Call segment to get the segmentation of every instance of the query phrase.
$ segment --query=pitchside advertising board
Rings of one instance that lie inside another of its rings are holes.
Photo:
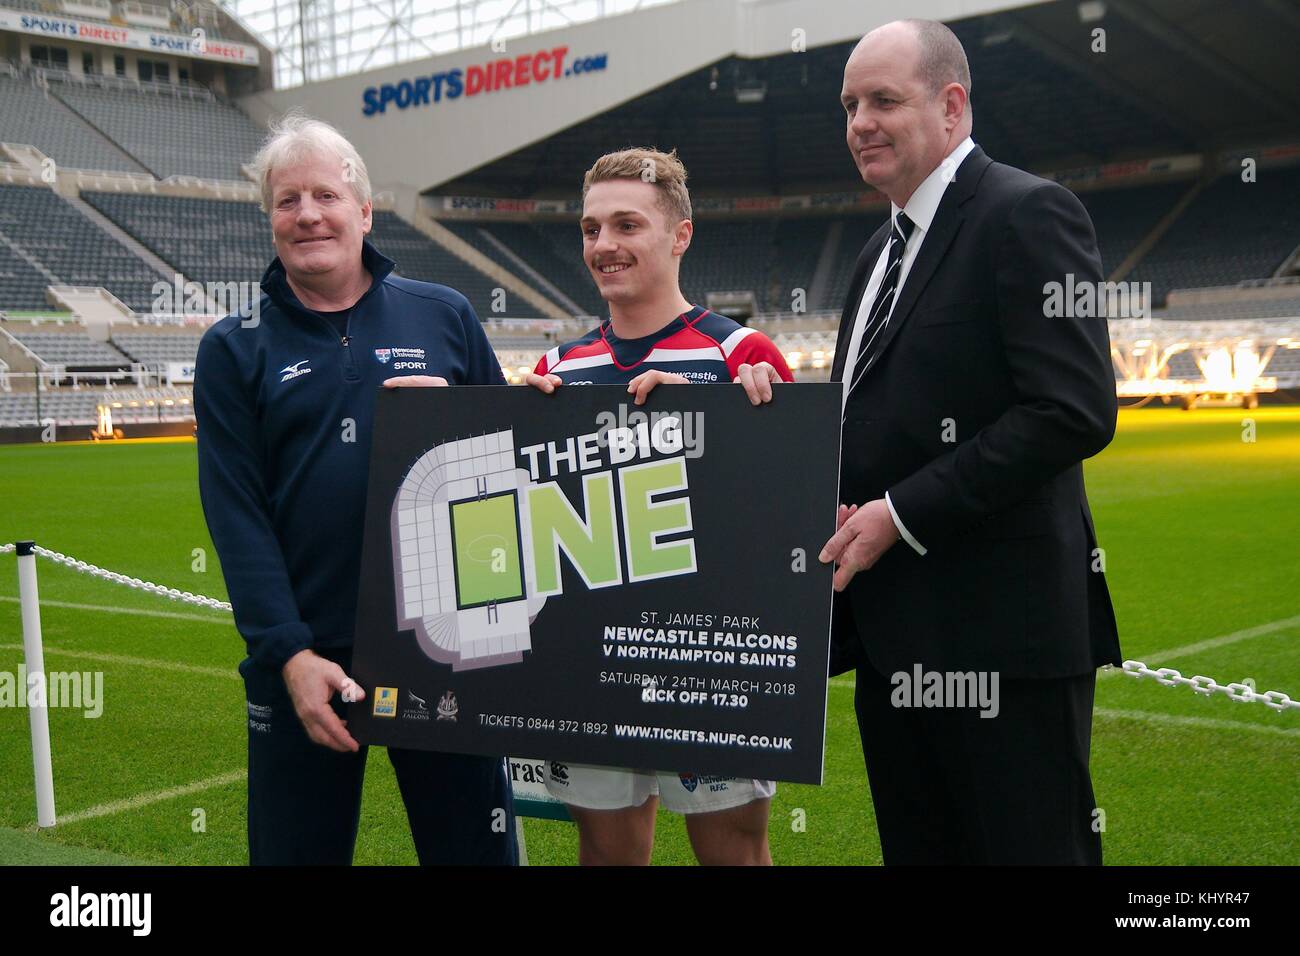
[[[353,670],[368,698],[350,705],[349,728],[363,743],[492,755],[527,754],[558,761],[817,783],[821,781],[833,572],[816,557],[835,527],[841,399],[836,385],[778,386],[773,402],[754,408],[738,385],[659,386],[641,408],[632,405],[623,386],[566,387],[549,396],[528,388],[474,387],[382,390],[377,399]]]

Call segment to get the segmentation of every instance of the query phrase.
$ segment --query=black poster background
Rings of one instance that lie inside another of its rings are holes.
[[[381,389],[376,408],[352,674],[368,696],[348,709],[349,729],[361,743],[492,755],[527,754],[558,761],[817,783],[821,782],[833,570],[816,559],[834,528],[838,477],[840,386],[831,384],[778,385],[773,402],[754,408],[737,385],[658,386],[641,410],[694,412],[702,454],[686,461],[697,573],[628,584],[621,520],[618,525],[624,584],[590,591],[561,551],[563,594],[550,596],[530,627],[531,645],[520,663],[456,670],[425,655],[409,629],[399,632],[390,518],[395,497],[408,470],[429,449],[444,442],[513,428],[515,448],[597,432],[600,412],[635,411],[623,386],[565,387],[549,397],[522,386]],[[622,658],[603,653],[605,626],[640,627],[652,611],[660,628],[675,613],[713,615],[712,625],[688,629],[708,631],[709,648],[735,651],[734,664]],[[616,736],[615,723],[792,739],[791,749]],[[741,665],[741,655],[762,650],[712,644],[714,633],[797,635],[794,667]],[[705,703],[646,703],[642,685],[600,682],[601,672],[648,675],[663,689],[704,689]],[[714,704],[714,679],[753,681],[745,707]],[[585,520],[581,473],[555,476],[571,504]],[[376,687],[398,688],[396,716],[376,718],[372,711]],[[456,719],[438,719],[436,705],[454,695]],[[724,624],[723,616],[758,618],[757,628]],[[519,727],[485,725],[480,714],[520,721]],[[682,677],[703,679],[703,688],[679,686]],[[806,570],[794,571],[796,549],[803,549]],[[408,690],[428,703],[424,710],[408,701]],[[516,467],[528,468],[527,456],[516,454]],[[600,471],[611,468],[603,449]]]

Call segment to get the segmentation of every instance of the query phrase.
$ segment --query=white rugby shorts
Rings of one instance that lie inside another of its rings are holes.
[[[651,796],[659,796],[664,807],[673,812],[684,814],[708,813],[743,806],[756,800],[771,798],[775,792],[775,781],[688,773],[673,773],[613,768],[545,761],[546,790],[555,798],[578,808],[602,810],[614,810],[640,806]]]

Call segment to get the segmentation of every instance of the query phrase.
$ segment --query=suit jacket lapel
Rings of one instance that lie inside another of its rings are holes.
[[[961,206],[974,194],[980,178],[992,161],[977,147],[968,154],[941,199],[930,228],[923,238],[922,246],[908,273],[882,334],[878,356],[883,356],[905,322],[944,257],[964,218]]]
[[[846,350],[851,340],[852,332],[860,308],[862,295],[889,232],[889,218],[866,243],[855,267],[853,279],[840,320],[830,382],[841,382],[847,358]]]

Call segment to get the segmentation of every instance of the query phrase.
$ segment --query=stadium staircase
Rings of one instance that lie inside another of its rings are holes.
[[[843,232],[843,220],[835,220],[829,226],[808,290],[808,302],[821,303],[825,301],[832,271]]]
[[[1203,178],[1197,181],[1187,191],[1116,268],[1107,281],[1118,282],[1124,280],[1159,242],[1204,190],[1211,180]]]
[[[421,210],[411,217],[402,217],[417,230],[446,250],[498,283],[501,287],[518,295],[548,318],[565,319],[569,317],[563,309],[523,282],[426,213]]]
[[[65,195],[64,199],[88,220],[105,232],[112,236],[117,242],[131,251],[168,282],[174,281],[176,270],[160,258],[96,209],[87,203],[77,195]]]
[[[535,286],[547,294],[571,315],[583,314],[582,308],[551,282],[539,271],[534,268],[503,241],[489,232],[482,231],[484,241],[494,247],[516,268],[523,272]]]
[[[132,310],[109,291],[101,287],[72,286],[59,284],[50,286],[46,291],[52,305],[72,313],[87,329],[93,338],[107,340],[109,327],[115,322],[129,322],[133,316]]]

